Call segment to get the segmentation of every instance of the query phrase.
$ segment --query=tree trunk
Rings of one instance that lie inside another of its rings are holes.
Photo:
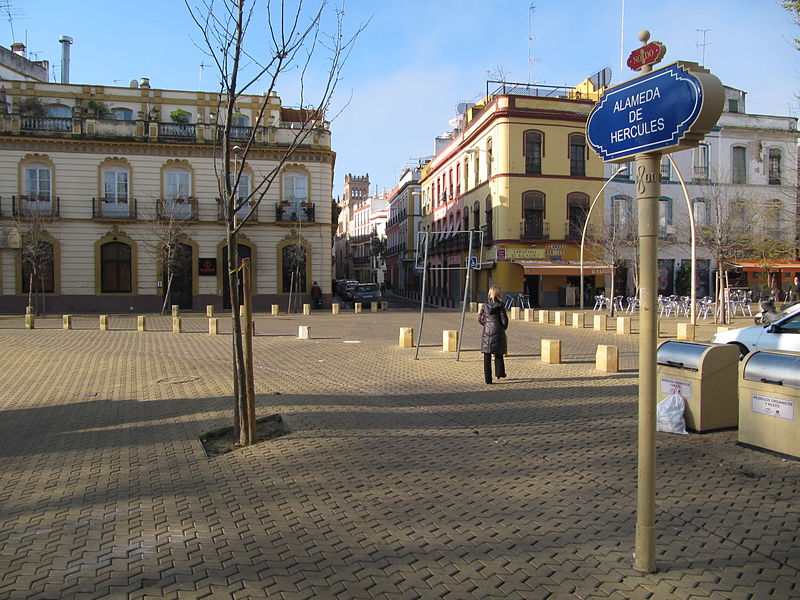
[[[168,276],[167,287],[164,296],[164,300],[162,304],[162,309],[161,313],[162,315],[166,314],[166,310],[168,303],[170,299],[172,279],[173,281],[173,274],[171,268]]]

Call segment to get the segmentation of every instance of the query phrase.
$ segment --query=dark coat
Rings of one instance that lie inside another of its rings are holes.
[[[507,339],[505,331],[508,326],[508,317],[503,302],[499,300],[489,300],[483,306],[479,321],[483,323],[483,330],[481,348],[481,352],[489,354],[507,354]]]

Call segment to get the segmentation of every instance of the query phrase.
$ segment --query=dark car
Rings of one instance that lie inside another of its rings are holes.
[[[367,284],[359,284],[352,293],[352,302],[359,302],[364,304],[374,302],[382,302],[382,295],[378,285],[374,283],[369,283]]]
[[[343,288],[342,294],[340,296],[343,300],[348,301],[353,301],[353,294],[356,288],[360,285],[358,281],[348,280]]]

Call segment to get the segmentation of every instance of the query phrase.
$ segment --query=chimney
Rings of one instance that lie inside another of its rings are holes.
[[[144,89],[150,88],[150,79],[146,77],[142,77],[139,81],[139,87],[142,88],[146,88]]]
[[[70,37],[65,35],[62,35],[59,40],[62,45],[61,84],[69,84],[70,59],[70,46],[74,40]]]
[[[20,42],[16,42],[11,45],[11,49],[13,53],[20,56],[25,57],[26,51],[26,45]]]

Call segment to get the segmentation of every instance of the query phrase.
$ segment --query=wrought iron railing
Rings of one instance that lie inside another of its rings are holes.
[[[198,220],[198,205],[197,198],[188,198],[160,199],[156,200],[156,207],[157,219],[161,220],[190,221],[194,221]]]
[[[275,222],[315,222],[315,204],[308,202],[277,202],[275,205]]]
[[[59,217],[60,197],[22,195],[24,196],[12,197],[12,211],[14,217],[30,218],[43,217]]]
[[[93,218],[98,219],[130,219],[132,220],[137,218],[137,203],[136,199],[124,199],[92,198],[93,208]]]
[[[158,130],[158,134],[160,138],[177,139],[196,139],[196,125],[188,123],[159,123]]]
[[[22,117],[20,126],[22,130],[27,131],[69,132],[72,132],[72,118],[56,117]]]

